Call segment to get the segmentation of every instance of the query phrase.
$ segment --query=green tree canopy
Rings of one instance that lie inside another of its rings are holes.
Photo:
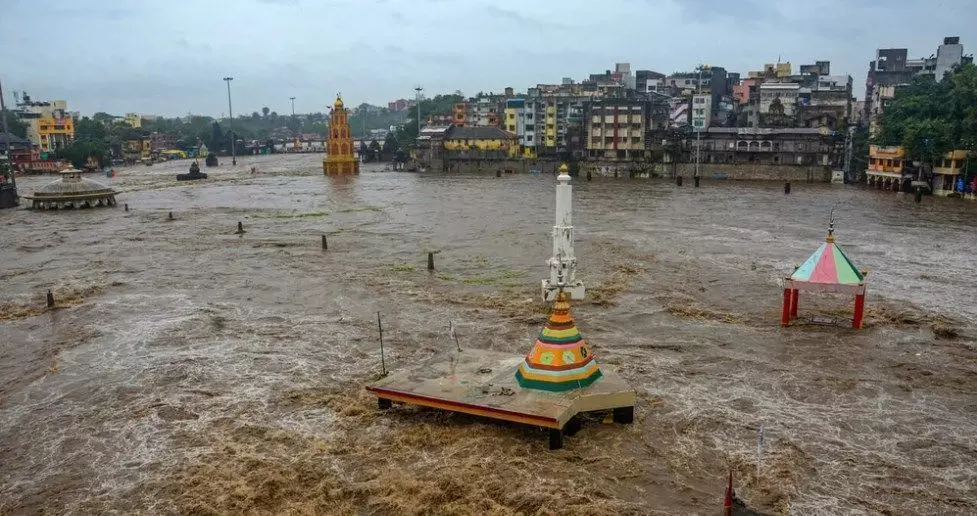
[[[896,96],[886,107],[881,120],[881,129],[873,141],[885,145],[903,145],[909,155],[929,160],[953,149],[969,149],[974,145],[970,142],[977,133],[977,68],[972,64],[968,64],[955,71],[946,75],[943,81],[937,83],[932,76],[918,76],[908,85],[897,89]]]
[[[4,110],[2,115],[6,116],[9,131],[11,135],[23,138],[27,138],[27,132],[28,124],[18,118],[14,112],[10,110]],[[2,125],[0,125],[0,132],[2,132]],[[2,124],[1,120],[0,124]]]

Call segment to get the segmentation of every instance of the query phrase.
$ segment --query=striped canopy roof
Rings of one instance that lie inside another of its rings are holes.
[[[790,280],[810,283],[838,285],[860,285],[864,280],[864,276],[855,266],[840,247],[834,241],[833,237],[829,231],[828,239],[790,276]]]

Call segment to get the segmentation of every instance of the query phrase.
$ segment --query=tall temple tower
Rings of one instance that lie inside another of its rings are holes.
[[[326,156],[323,160],[323,170],[325,175],[359,174],[359,162],[356,156],[348,120],[348,113],[344,106],[341,95],[337,95],[332,111],[326,147]]]
[[[590,349],[577,328],[570,310],[570,299],[584,299],[585,291],[583,283],[575,277],[576,260],[573,247],[572,204],[572,189],[567,164],[560,166],[556,191],[556,224],[553,228],[553,255],[548,262],[551,272],[550,279],[542,281],[542,293],[545,301],[555,301],[549,318],[525,360],[520,363],[515,374],[518,384],[523,388],[559,392],[588,387],[602,377],[602,373]]]

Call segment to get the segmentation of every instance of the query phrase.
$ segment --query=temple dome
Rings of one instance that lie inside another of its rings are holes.
[[[337,95],[337,96],[336,100],[334,104],[334,109],[342,109],[344,106],[343,102],[341,98],[341,95]]]
[[[75,169],[68,169],[60,172],[61,178],[50,183],[25,198],[34,201],[34,207],[54,207],[58,204],[70,204],[74,207],[77,202],[79,207],[101,205],[111,206],[115,204],[114,196],[118,193],[113,189],[98,182],[81,176],[82,171]]]

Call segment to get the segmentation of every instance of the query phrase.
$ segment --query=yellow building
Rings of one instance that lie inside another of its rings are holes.
[[[142,119],[140,114],[136,113],[126,113],[124,119],[125,122],[133,128],[141,128],[141,121]]]
[[[867,180],[870,185],[888,189],[898,190],[901,186],[903,173],[905,169],[906,161],[905,149],[900,146],[891,146],[869,145],[869,162],[866,172]]]
[[[493,153],[503,153],[508,157],[514,157],[519,155],[519,146],[515,135],[502,130],[496,127],[454,127],[450,128],[444,138],[443,147],[446,152]]]
[[[53,151],[71,144],[74,137],[74,127],[73,120],[66,110],[66,101],[60,100],[48,102],[34,102],[28,101],[18,105],[22,112],[22,120],[28,124],[27,135],[33,144],[38,146],[41,152]]]
[[[554,100],[551,100],[546,103],[544,110],[544,129],[543,133],[544,141],[546,147],[555,147],[557,144],[557,134],[556,130],[557,124],[557,112]]]
[[[137,161],[148,159],[151,157],[151,143],[150,139],[146,137],[141,138],[126,140],[123,145],[123,156],[126,161],[130,163],[133,163]]]
[[[331,115],[326,145],[326,155],[323,161],[323,170],[325,175],[359,174],[359,159],[354,155],[355,151],[348,121],[348,113],[344,106],[341,96],[337,95]]]
[[[947,196],[955,192],[957,181],[962,172],[963,165],[967,155],[967,150],[955,150],[945,154],[941,160],[934,163],[933,172],[933,193],[937,195]]]
[[[792,76],[792,66],[789,61],[782,63],[772,63],[764,64],[764,67],[762,71],[752,71],[748,72],[748,77],[753,78],[780,78]]]

